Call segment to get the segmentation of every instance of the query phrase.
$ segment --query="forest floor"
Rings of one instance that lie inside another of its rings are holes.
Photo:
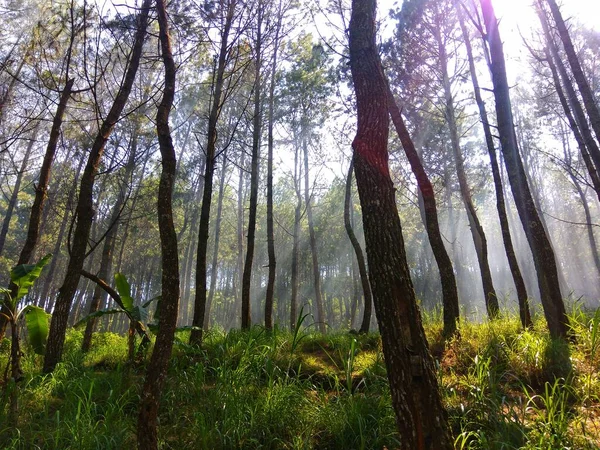
[[[179,333],[160,410],[160,443],[162,449],[394,449],[398,441],[379,336],[375,334],[360,336],[340,332],[323,335],[310,333],[311,328],[295,335],[276,330],[271,336],[258,326],[249,332],[207,333],[203,350],[187,346],[187,333]],[[483,324],[462,323],[459,337],[443,345],[440,322],[426,319],[426,328],[432,352],[438,362],[440,387],[457,448],[501,449],[599,449],[600,441],[600,311],[593,317],[578,309],[570,314],[575,343],[550,340],[543,320],[537,320],[534,330],[522,331],[516,318],[508,318]],[[69,331],[64,360],[51,375],[41,375],[41,360],[25,347],[24,367],[27,377],[19,386],[20,406],[17,427],[8,423],[8,389],[2,388],[0,402],[0,448],[97,449],[134,449],[139,395],[144,375],[144,362],[128,363],[126,338],[112,333],[96,333],[92,351],[83,355],[79,349],[83,335],[79,330]],[[8,339],[0,343],[0,368],[5,368],[9,346]]]

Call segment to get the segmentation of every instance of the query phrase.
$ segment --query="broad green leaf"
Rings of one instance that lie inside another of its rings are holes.
[[[49,331],[49,326],[48,322],[49,314],[46,313],[44,309],[33,305],[28,305],[23,311],[25,315],[26,324],[28,331],[29,341],[33,348],[36,354],[42,355],[45,354],[46,344]]]
[[[40,275],[43,268],[48,263],[52,256],[51,254],[48,254],[40,260],[37,264],[33,265],[29,264],[25,264],[17,266],[12,269],[10,274],[11,280],[18,288],[17,296],[12,301],[17,302],[27,294],[34,283]]]
[[[135,320],[139,322],[145,323],[146,322],[148,317],[148,313],[146,309],[142,307],[138,306],[136,306],[132,309],[131,313],[131,317]]]
[[[159,296],[154,297],[146,302],[142,304],[142,308],[148,308],[152,302],[153,303],[155,301],[160,301],[162,296],[161,295],[157,295]]]
[[[131,296],[131,288],[129,283],[124,275],[120,273],[115,273],[115,282],[117,290],[121,298],[123,305],[124,309],[133,314],[134,302]]]
[[[110,310],[100,310],[89,314],[83,318],[72,326],[77,327],[87,322],[92,319],[101,317],[107,315],[122,314],[126,313],[121,309],[112,309]]]

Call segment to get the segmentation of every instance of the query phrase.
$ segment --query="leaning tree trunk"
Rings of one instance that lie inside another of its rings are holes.
[[[93,190],[96,175],[105,146],[120,116],[129,97],[136,75],[142,53],[143,45],[145,39],[151,0],[144,0],[138,19],[134,44],[124,80],[114,100],[111,108],[101,125],[93,144],[81,179],[78,202],[76,210],[77,222],[72,240],[73,244],[66,275],[56,301],[51,323],[49,335],[44,362],[44,372],[52,372],[56,365],[61,360],[69,313],[80,277],[87,251],[87,246],[94,214],[93,203]]]
[[[570,66],[581,96],[591,124],[596,136],[597,140],[600,141],[600,110],[596,102],[594,94],[587,79],[586,78],[574,47],[569,33],[559,8],[555,0],[546,0],[549,6],[553,17]]]
[[[361,333],[368,333],[370,324],[372,309],[372,294],[370,285],[364,256],[358,240],[354,232],[350,219],[352,181],[353,165],[351,161],[348,171],[346,182],[344,210],[344,220],[345,228],[354,250],[358,266],[364,297],[364,310],[363,317],[359,331]],[[351,317],[355,316],[352,313]]]
[[[464,21],[461,6],[457,5],[460,26],[466,47],[469,66],[476,102],[478,106],[479,112],[491,165],[496,195],[496,204],[505,251],[513,280],[516,289],[519,309],[519,314],[522,326],[526,328],[533,326],[529,305],[527,290],[518,262],[512,241],[506,208],[506,204],[503,191],[503,186],[492,133],[488,118],[487,111],[481,93],[480,87],[477,76],[470,39]]]
[[[445,46],[438,33],[437,37],[439,45],[440,65],[445,101],[445,117],[448,125],[461,198],[465,208],[479,266],[486,308],[489,319],[496,319],[499,314],[498,300],[494,286],[489,265],[487,241],[484,231],[479,219],[473,202],[464,167],[464,160],[461,149],[453,97],[447,68],[448,62]]]
[[[457,285],[452,263],[444,244],[439,225],[436,201],[433,186],[423,166],[413,141],[407,129],[398,106],[391,91],[388,87],[388,107],[394,126],[399,137],[412,170],[417,182],[423,203],[424,222],[432,250],[437,263],[442,287],[443,317],[444,326],[443,331],[444,336],[451,337],[457,330],[457,324],[460,315]]]
[[[489,44],[491,61],[490,66],[494,88],[497,121],[502,151],[515,203],[532,253],[537,274],[541,300],[551,337],[566,337],[568,329],[568,319],[561,293],[555,256],[551,244],[535,206],[533,197],[530,190],[518,147],[514,124],[502,42],[498,28],[498,23],[490,0],[480,0],[487,33],[487,40]]]
[[[36,136],[41,122],[38,121],[32,132],[32,136],[28,144],[19,169],[5,213],[5,215],[0,232],[0,256],[2,256],[3,251],[14,209],[17,203],[18,195],[21,186],[23,175],[27,168],[32,149],[36,141],[34,137]]]
[[[163,90],[163,96],[156,115],[156,124],[161,158],[162,170],[158,192],[158,221],[160,238],[162,265],[162,285],[160,313],[157,338],[148,368],[140,402],[137,429],[138,448],[146,450],[158,449],[158,438],[157,427],[159,402],[172,349],[177,320],[179,297],[179,270],[177,237],[173,221],[172,198],[176,175],[176,158],[169,126],[169,115],[174,101],[176,69],[171,48],[166,7],[163,0],[155,0],[159,27],[159,35],[165,72],[165,82]]]
[[[362,210],[370,275],[376,313],[380,329],[392,400],[400,436],[399,448],[412,450],[425,449],[450,449],[452,445],[445,414],[438,389],[434,363],[429,351],[411,280],[405,252],[401,225],[395,201],[395,190],[389,172],[387,145],[389,128],[388,105],[388,91],[376,43],[375,0],[353,0],[349,32],[350,64],[357,101],[358,129],[353,143],[355,172]]]
[[[108,281],[109,277],[111,273],[114,249],[119,227],[120,217],[127,198],[125,189],[135,167],[135,159],[137,151],[137,134],[140,128],[136,126],[133,130],[129,156],[125,170],[124,178],[125,182],[118,196],[111,213],[109,221],[109,228],[105,235],[101,259],[100,267],[97,275],[99,279]],[[87,352],[91,348],[92,336],[96,326],[97,320],[95,317],[87,321],[81,348],[82,352]],[[107,296],[103,288],[99,285],[95,287],[88,311],[91,314],[99,310],[102,300]]]
[[[210,214],[213,190],[213,179],[216,160],[217,126],[223,104],[222,98],[224,83],[224,77],[227,64],[229,34],[232,24],[236,1],[231,1],[228,6],[224,28],[221,37],[221,44],[218,59],[212,104],[209,117],[203,195],[198,236],[198,241],[196,265],[196,285],[194,305],[194,314],[192,324],[195,327],[190,334],[190,344],[200,345],[202,342],[203,326],[205,322],[207,295],[207,258]]]
[[[257,7],[257,31],[255,53],[254,105],[253,122],[253,132],[251,166],[250,197],[246,255],[243,272],[242,283],[241,328],[247,331],[251,325],[251,302],[250,293],[255,244],[256,222],[258,199],[259,159],[259,153],[261,129],[261,76],[262,54],[262,35],[263,3],[259,1]]]
[[[74,82],[73,78],[67,80],[64,88],[60,96],[59,104],[55,113],[48,143],[40,171],[38,182],[35,188],[35,195],[30,214],[26,239],[19,256],[17,265],[26,264],[30,263],[32,257],[39,238],[40,230],[40,224],[46,198],[51,173],[51,169],[56,152],[64,115],[66,110],[68,101],[71,95]],[[0,340],[3,338],[7,323],[4,316],[0,315]],[[14,298],[17,292],[17,288],[15,284],[10,284],[11,294]],[[1,311],[6,307],[3,305],[0,310]]]
[[[543,29],[546,42],[546,59],[550,69],[559,100],[579,148],[598,197],[600,200],[600,149],[590,130],[587,118],[561,57],[553,37],[543,8],[538,4],[537,12]]]

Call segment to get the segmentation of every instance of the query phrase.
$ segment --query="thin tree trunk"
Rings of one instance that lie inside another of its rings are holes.
[[[211,110],[209,114],[203,197],[198,236],[198,241],[196,265],[196,287],[194,305],[194,314],[192,324],[196,328],[192,330],[190,337],[190,344],[198,345],[202,344],[202,327],[209,321],[205,321],[207,297],[207,259],[210,215],[213,189],[213,179],[216,160],[217,126],[223,104],[222,95],[223,97],[224,78],[229,47],[228,40],[237,1],[231,0],[227,5],[227,9],[223,31],[221,35],[221,44],[218,59]]]
[[[519,314],[522,326],[526,328],[533,326],[529,305],[528,296],[525,284],[517,259],[512,240],[506,209],[506,204],[503,191],[502,181],[497,159],[496,151],[485,104],[481,95],[481,91],[476,72],[470,39],[464,21],[461,6],[457,6],[459,21],[466,47],[471,77],[473,85],[475,98],[477,103],[491,165],[496,195],[496,203],[503,241],[506,254],[514,284],[516,289],[519,309]]]
[[[169,116],[175,96],[176,67],[171,48],[166,7],[163,0],[156,0],[156,9],[159,27],[159,37],[165,71],[163,96],[156,115],[156,126],[161,156],[162,171],[159,185],[157,207],[161,249],[162,273],[161,282],[162,286],[160,310],[159,327],[155,345],[147,371],[143,390],[141,395],[137,429],[138,448],[146,450],[158,449],[158,435],[157,428],[159,403],[171,354],[177,321],[179,294],[179,268],[177,236],[173,221],[172,198],[176,175],[176,158],[169,126]]]
[[[361,333],[368,333],[371,316],[372,295],[364,256],[358,240],[351,225],[350,216],[350,209],[352,182],[353,164],[351,161],[348,171],[346,182],[344,210],[344,220],[345,228],[354,250],[358,266],[364,297],[364,312],[363,317],[359,331]]]
[[[84,172],[81,179],[78,204],[76,211],[77,220],[73,240],[73,245],[66,275],[59,293],[55,306],[50,328],[43,369],[47,373],[53,371],[56,365],[61,360],[69,312],[76,291],[87,250],[88,240],[93,219],[95,213],[93,207],[93,189],[96,175],[105,146],[121,114],[128,99],[139,65],[146,33],[150,4],[150,0],[145,0],[139,15],[134,44],[125,76],[109,112],[102,123],[92,146]]]
[[[600,200],[600,150],[590,130],[586,116],[558,50],[555,42],[550,32],[549,25],[540,3],[537,12],[544,31],[546,42],[546,58],[553,77],[553,82],[562,107],[570,127],[573,132],[587,169],[598,197]]]
[[[429,240],[439,271],[442,288],[443,308],[444,336],[449,337],[455,334],[460,314],[457,285],[452,263],[444,244],[439,224],[436,201],[433,186],[422,164],[418,153],[406,127],[399,108],[391,91],[388,87],[388,107],[391,118],[417,182],[423,203],[424,221]]]
[[[215,232],[214,245],[211,266],[211,279],[203,325],[203,329],[208,329],[212,304],[214,298],[216,287],[216,281],[218,273],[218,259],[222,217],[222,212],[227,170],[227,156],[223,154],[223,158],[217,204],[217,211],[215,219]]]
[[[257,7],[257,33],[255,45],[254,111],[253,120],[253,134],[251,168],[250,195],[249,216],[246,255],[243,274],[242,287],[241,326],[242,330],[248,330],[251,325],[251,295],[250,295],[252,275],[252,267],[254,255],[258,196],[259,170],[259,158],[261,127],[261,76],[262,54],[262,36],[263,6],[262,0],[259,0]]]
[[[27,168],[32,149],[36,141],[35,141],[34,137],[37,133],[41,122],[38,121],[32,133],[33,135],[28,144],[19,169],[6,210],[5,215],[0,232],[0,256],[2,255],[12,216],[16,204],[22,181],[23,175]]]
[[[388,104],[389,98],[387,85],[379,57],[376,41],[375,0],[353,0],[349,32],[350,64],[357,101],[358,129],[353,143],[355,171],[362,209],[370,276],[376,312],[381,334],[392,400],[400,436],[399,448],[412,450],[431,449],[448,449],[452,447],[446,417],[439,394],[433,359],[430,354],[417,305],[405,252],[401,225],[395,201],[395,191],[389,172],[387,147],[389,127]]]
[[[535,206],[519,151],[514,126],[511,102],[502,42],[498,28],[498,23],[490,0],[480,0],[487,32],[487,38],[490,48],[491,61],[490,65],[496,103],[496,113],[502,151],[515,203],[528,241],[531,249],[538,278],[541,300],[551,337],[566,337],[568,328],[568,321],[561,293],[555,256],[551,244]]]
[[[596,102],[594,94],[584,73],[578,58],[567,28],[559,8],[555,0],[546,0],[549,6],[553,17],[569,63],[580,93],[591,124],[596,136],[597,140],[600,141],[600,110]],[[597,169],[600,170],[600,165]]]
[[[30,263],[39,238],[40,224],[46,198],[52,166],[56,152],[64,115],[72,90],[74,79],[68,79],[61,93],[59,103],[55,113],[48,143],[40,171],[38,182],[35,189],[35,195],[33,204],[31,208],[26,239],[19,256],[17,265],[26,264]],[[0,340],[4,337],[7,321],[0,315]],[[14,298],[17,292],[17,286],[11,283],[11,294]],[[4,311],[5,307],[4,305],[0,308],[0,312]]]
[[[38,306],[50,311],[51,307],[50,291],[59,259],[60,259],[60,251],[68,223],[71,216],[70,211],[70,206],[72,205],[81,172],[85,159],[83,155],[80,158],[74,178],[68,193],[67,202],[67,208],[65,208],[56,242],[53,251],[53,256],[51,260],[43,286]]]
[[[304,160],[304,203],[305,201],[309,233],[309,238],[312,260],[312,270],[316,309],[317,314],[315,319],[320,332],[326,334],[326,325],[324,311],[324,307],[321,289],[321,279],[316,236],[312,211],[310,190],[309,177],[308,152],[307,137],[304,129],[302,135],[302,141]]]
[[[294,188],[296,196],[296,204],[294,212],[294,221],[291,268],[291,293],[290,316],[290,328],[293,333],[295,331],[298,319],[297,314],[299,282],[299,247],[300,243],[302,196],[300,190],[300,175],[301,169],[299,163],[299,150],[298,145],[295,145],[294,166]]]
[[[101,261],[99,271],[97,275],[100,279],[108,281],[111,271],[116,238],[118,233],[121,213],[127,199],[125,189],[125,185],[130,179],[135,166],[135,159],[137,151],[137,135],[140,128],[136,126],[133,131],[129,157],[125,170],[124,178],[125,182],[121,190],[113,207],[109,220],[109,229],[106,234],[104,240]],[[92,335],[96,327],[97,319],[92,317],[86,324],[81,348],[82,352],[86,352],[90,349],[92,341]],[[100,285],[95,287],[88,313],[91,314],[99,310],[102,300],[106,297],[105,292]]]
[[[274,107],[277,61],[279,43],[279,35],[281,27],[282,17],[282,2],[280,0],[279,5],[275,37],[273,43],[274,44],[269,95],[268,126],[268,145],[267,168],[267,236],[268,258],[268,277],[265,301],[265,327],[268,331],[272,330],[273,325],[272,321],[274,297],[274,291],[276,271],[276,262],[274,232],[273,203],[273,162],[274,138],[273,134],[274,120]]]
[[[439,44],[440,66],[445,99],[445,116],[450,134],[452,148],[459,186],[459,190],[467,215],[470,230],[476,252],[481,278],[486,308],[489,319],[496,319],[499,314],[498,300],[494,286],[489,265],[488,256],[487,240],[474,206],[464,167],[464,161],[461,149],[453,97],[447,67],[448,63],[445,45],[444,45],[438,33],[436,37]]]

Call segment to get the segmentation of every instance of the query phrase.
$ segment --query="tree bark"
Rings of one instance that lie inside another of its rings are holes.
[[[358,265],[359,273],[364,296],[364,313],[359,332],[368,334],[371,316],[372,294],[370,285],[364,256],[359,242],[354,232],[350,219],[352,180],[353,164],[351,161],[346,181],[344,212],[344,222],[346,231],[353,247]]]
[[[423,449],[448,449],[452,447],[446,417],[439,394],[433,359],[429,352],[411,280],[405,252],[401,225],[395,201],[395,190],[389,172],[387,145],[389,128],[388,103],[388,91],[376,43],[375,0],[353,0],[349,32],[350,64],[357,102],[358,128],[353,144],[355,170],[362,210],[370,275],[376,313],[380,329],[392,400],[400,436],[399,448],[412,450]]]
[[[469,35],[465,25],[461,6],[457,5],[459,21],[465,43],[474,93],[479,112],[491,165],[496,195],[496,204],[505,252],[517,294],[520,320],[523,327],[527,328],[533,326],[529,305],[527,290],[518,262],[512,241],[506,208],[506,202],[504,197],[502,181],[492,133],[488,118],[487,111],[481,93],[479,82],[477,77],[473,54]]]
[[[50,328],[43,369],[47,373],[53,371],[56,365],[61,359],[69,313],[80,277],[86,255],[89,236],[94,214],[93,203],[93,189],[96,175],[105,146],[121,114],[128,99],[139,65],[147,29],[150,0],[145,0],[139,15],[134,44],[125,76],[109,112],[102,123],[92,146],[84,172],[81,178],[78,203],[76,210],[77,223],[75,229],[73,240],[73,246],[65,278],[56,302]]]
[[[202,205],[198,235],[198,241],[196,265],[196,285],[194,305],[194,314],[192,324],[197,329],[193,329],[190,335],[190,344],[198,345],[202,343],[203,326],[205,322],[207,295],[207,259],[210,215],[213,189],[213,179],[216,160],[217,126],[223,104],[223,95],[224,77],[227,64],[229,34],[231,29],[236,4],[236,0],[231,0],[227,5],[227,9],[223,31],[221,35],[221,44],[219,52],[211,110],[209,115],[204,182]]]
[[[535,207],[533,197],[530,190],[518,147],[514,124],[502,42],[498,28],[498,23],[490,0],[480,0],[487,33],[487,40],[489,44],[491,60],[490,65],[496,103],[496,111],[501,147],[515,203],[529,244],[531,249],[537,274],[541,300],[551,337],[567,337],[568,321],[561,293],[555,256],[549,239]]]
[[[159,27],[159,37],[165,71],[163,96],[156,115],[156,124],[161,158],[162,171],[159,184],[157,209],[160,238],[162,266],[162,286],[158,334],[150,363],[149,363],[140,402],[137,431],[138,449],[153,450],[158,448],[157,424],[159,402],[167,372],[168,363],[171,355],[177,320],[179,297],[179,268],[177,236],[173,222],[172,197],[176,174],[176,158],[169,126],[169,115],[173,104],[175,93],[176,68],[172,53],[166,7],[163,0],[155,0]]]
[[[250,293],[252,274],[252,267],[254,255],[258,196],[259,170],[260,137],[261,133],[261,77],[262,55],[262,40],[263,2],[259,0],[256,13],[257,17],[257,34],[255,44],[255,62],[254,97],[253,130],[250,191],[249,216],[246,255],[243,273],[242,284],[241,329],[248,330],[251,325],[251,302]]]

